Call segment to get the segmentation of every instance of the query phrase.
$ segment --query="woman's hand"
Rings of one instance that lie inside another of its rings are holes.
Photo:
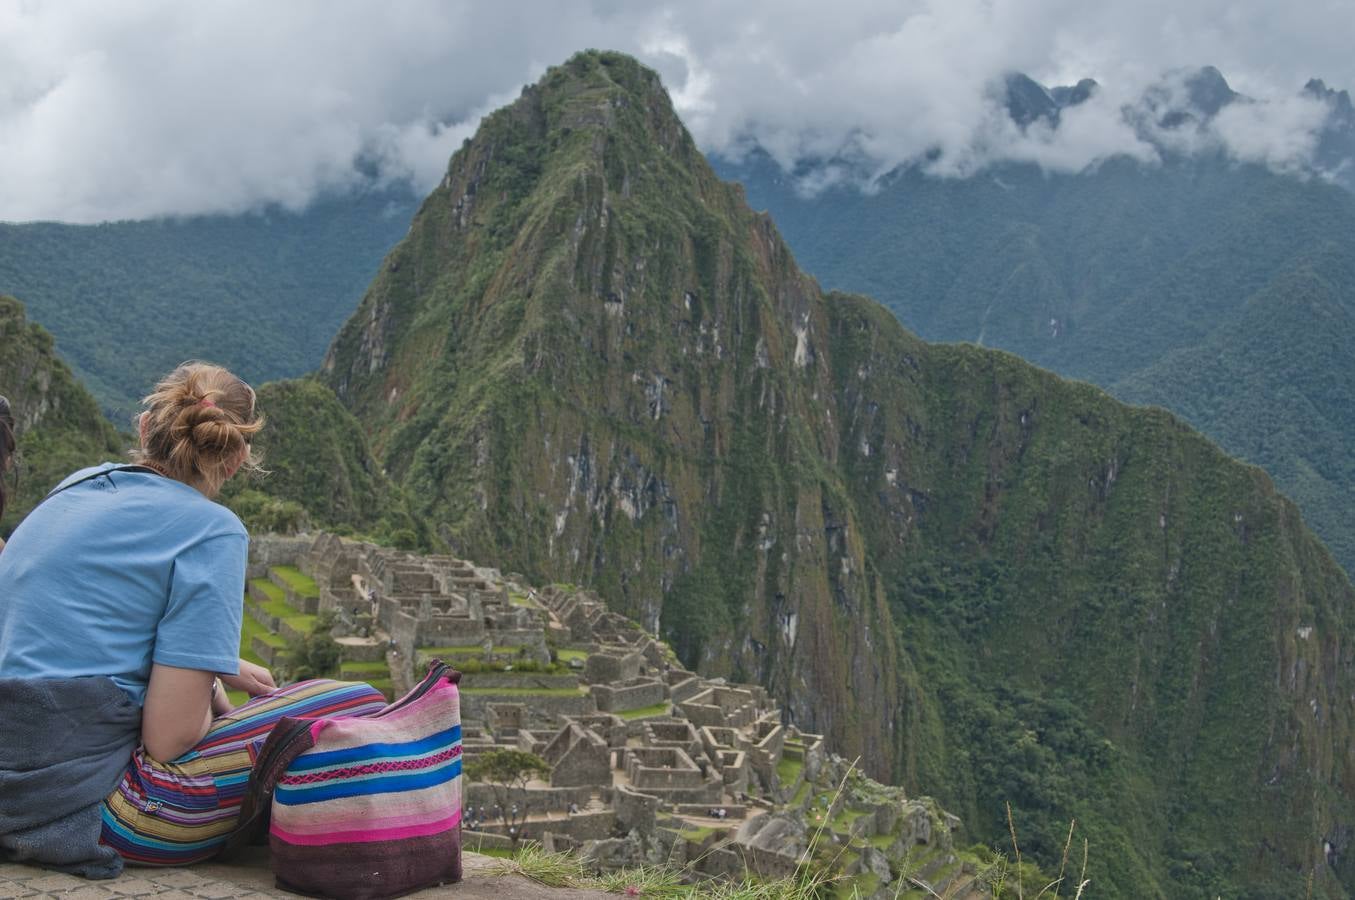
[[[241,659],[239,663],[239,675],[224,675],[220,676],[222,682],[229,688],[243,691],[252,697],[271,692],[277,689],[274,679],[268,669]]]

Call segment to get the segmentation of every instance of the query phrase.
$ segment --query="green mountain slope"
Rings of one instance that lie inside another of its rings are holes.
[[[1355,441],[1350,440],[1352,362],[1355,356],[1355,255],[1349,246],[1331,239],[1319,242],[1274,274],[1265,287],[1249,297],[1241,310],[1197,345],[1175,350],[1114,385],[1113,392],[1129,401],[1158,404],[1177,411],[1192,422],[1211,421],[1215,439],[1244,458],[1261,461],[1305,513],[1305,517],[1341,561],[1355,560],[1355,516],[1350,505],[1355,484]],[[1302,350],[1275,336],[1304,334]]]
[[[5,537],[34,504],[62,478],[78,468],[121,457],[125,443],[102,415],[97,405],[57,356],[51,334],[27,320],[23,305],[12,297],[0,295],[0,394],[10,399],[15,416],[18,441],[17,492],[12,479],[8,484],[11,501],[0,524],[0,537]]]
[[[358,534],[411,549],[427,548],[427,533],[409,513],[400,492],[374,462],[360,423],[342,406],[327,387],[309,378],[267,383],[258,389],[257,403],[266,423],[255,444],[264,461],[265,475],[254,479],[236,478],[226,484],[222,496],[252,530],[268,531],[287,530],[305,524],[349,534]],[[295,504],[300,510],[277,506],[268,500]]]
[[[621,55],[587,53],[549,72],[461,149],[330,349],[320,376],[366,427],[376,456],[441,542],[532,577],[593,585],[621,610],[666,635],[689,665],[766,683],[801,727],[826,731],[835,747],[960,811],[977,840],[1005,841],[1004,801],[1011,801],[1027,850],[1054,867],[1071,817],[1089,833],[1097,897],[1265,897],[1344,896],[1355,886],[1352,733],[1352,585],[1261,470],[1237,463],[1165,412],[1124,407],[1089,385],[1068,383],[1002,352],[921,343],[884,309],[859,296],[823,292],[797,266],[770,219],[749,210],[739,189],[719,181],[691,142],[654,74]],[[1105,278],[1130,277],[1108,258]]]
[[[23,296],[32,316],[56,336],[63,356],[117,422],[129,417],[149,385],[184,359],[200,358],[226,365],[253,383],[299,375],[315,368],[337,328],[353,309],[382,257],[406,230],[415,202],[404,191],[390,190],[322,200],[301,214],[283,212],[79,226],[52,223],[0,224],[0,292]]]
[[[1057,176],[1012,166],[961,181],[928,178],[914,171],[892,174],[873,196],[846,187],[805,199],[766,157],[756,154],[740,165],[722,164],[721,172],[744,183],[754,207],[770,209],[805,267],[833,287],[870,292],[927,340],[976,342],[1003,348],[1067,376],[1092,380],[1127,400],[1165,403],[1234,454],[1264,467],[1301,506],[1306,517],[1350,572],[1355,570],[1355,486],[1347,449],[1355,442],[1355,416],[1348,403],[1318,409],[1306,398],[1337,397],[1333,384],[1355,382],[1355,356],[1328,353],[1317,366],[1313,350],[1354,341],[1355,195],[1317,180],[1306,182],[1218,159],[1176,160],[1152,169],[1116,159],[1085,175]],[[1331,257],[1323,287],[1332,316],[1310,320],[1287,312],[1305,303],[1303,285],[1292,276],[1321,253]],[[1209,402],[1231,394],[1240,402]]]

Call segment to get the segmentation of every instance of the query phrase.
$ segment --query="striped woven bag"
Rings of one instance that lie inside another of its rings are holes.
[[[367,718],[281,719],[258,755],[242,816],[254,820],[256,831],[270,791],[272,795],[269,834],[273,870],[279,887],[299,893],[350,900],[372,900],[396,896],[435,884],[461,880],[461,734],[458,685],[460,674],[438,661],[419,685],[402,699]]]

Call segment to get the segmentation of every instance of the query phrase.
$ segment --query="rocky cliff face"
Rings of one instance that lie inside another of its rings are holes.
[[[1063,382],[1004,353],[921,343],[868,299],[823,292],[799,271],[772,223],[713,175],[674,113],[656,75],[621,55],[587,53],[551,71],[466,143],[330,349],[321,377],[368,429],[374,451],[425,521],[459,553],[542,579],[586,584],[673,643],[688,665],[769,685],[799,726],[827,733],[836,751],[862,756],[869,771],[938,793],[986,841],[1001,836],[1003,800],[1012,801],[1032,853],[1056,860],[1071,816],[1088,828],[1103,896],[1213,896],[1245,884],[1254,896],[1288,896],[1309,878],[1334,897],[1351,886],[1352,674],[1352,586],[1261,471],[1235,463],[1165,412],[1125,408],[1087,385]]]
[[[19,441],[17,491],[13,474],[8,484],[10,500],[0,530],[0,537],[7,536],[24,514],[60,479],[76,468],[119,457],[124,443],[102,415],[93,399],[73,377],[68,367],[56,356],[52,337],[39,326],[28,322],[23,305],[16,298],[0,295],[0,393],[11,401]]]

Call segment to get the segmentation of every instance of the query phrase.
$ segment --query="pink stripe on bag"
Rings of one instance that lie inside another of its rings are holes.
[[[338,829],[380,831],[425,825],[428,821],[429,811],[395,816],[370,816],[370,807],[356,807],[343,810],[326,810],[323,819],[314,816],[298,817],[296,821],[288,821],[272,827],[271,831],[288,835],[294,844],[298,835],[331,835]]]
[[[323,834],[298,834],[282,830],[275,822],[270,830],[271,836],[292,844],[313,846],[334,844],[371,842],[396,840],[437,834],[459,826],[462,814],[458,811],[446,819],[422,824],[380,829],[369,828],[349,831],[329,831]]]

